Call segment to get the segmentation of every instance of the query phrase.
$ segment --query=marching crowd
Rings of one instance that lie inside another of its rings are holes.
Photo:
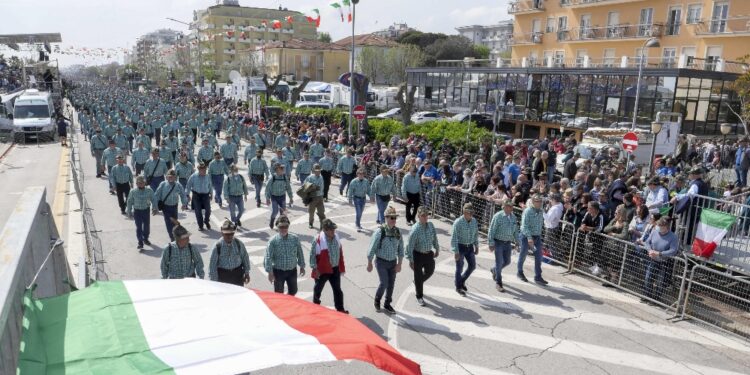
[[[674,173],[663,173],[644,181],[632,160],[622,159],[615,149],[605,149],[592,159],[581,161],[574,149],[577,140],[572,137],[539,140],[529,143],[498,140],[495,144],[482,143],[475,154],[456,147],[446,138],[442,144],[432,145],[419,135],[393,136],[387,143],[346,136],[343,124],[329,118],[286,113],[276,118],[254,117],[232,102],[198,95],[171,97],[165,93],[136,93],[119,87],[84,85],[69,94],[96,165],[96,177],[107,177],[109,193],[116,195],[121,214],[134,217],[138,250],[149,244],[150,217],[161,211],[171,242],[164,248],[161,269],[163,278],[205,277],[203,261],[190,243],[190,232],[176,221],[178,209],[194,211],[199,231],[211,230],[211,201],[229,207],[231,217],[221,225],[222,238],[213,246],[208,269],[209,279],[241,285],[249,283],[250,263],[244,244],[234,237],[252,190],[256,206],[270,205],[269,227],[278,231],[268,243],[263,267],[277,292],[297,293],[296,277],[305,275],[306,259],[315,280],[313,301],[319,303],[322,290],[329,281],[333,290],[336,309],[346,313],[339,279],[345,272],[344,251],[334,222],[326,217],[325,209],[333,176],[339,176],[338,192],[355,207],[355,223],[359,231],[365,205],[373,200],[377,207],[377,225],[369,245],[367,271],[376,270],[380,281],[374,301],[375,309],[393,313],[392,296],[396,276],[401,270],[404,256],[413,270],[417,301],[424,305],[423,284],[433,274],[440,249],[434,225],[429,221],[430,207],[453,208],[454,219],[450,248],[455,260],[455,290],[465,296],[467,281],[476,267],[480,231],[487,233],[487,244],[497,260],[491,272],[498,291],[503,292],[502,269],[510,264],[511,248],[520,249],[516,277],[528,282],[522,268],[529,251],[534,255],[534,281],[542,286],[543,236],[555,235],[565,221],[584,233],[600,233],[640,244],[648,269],[643,291],[656,298],[663,291],[667,260],[678,252],[678,241],[665,211],[689,204],[691,196],[707,194],[708,186],[702,179],[703,169],[695,166],[686,174],[677,171],[689,165],[677,155],[656,168],[674,168]],[[286,206],[294,203],[293,180],[299,185],[297,193],[308,208],[310,229],[314,228],[317,214],[320,232],[311,243],[307,260],[298,236],[290,232]],[[396,224],[398,213],[393,203],[394,197],[405,201],[409,235],[405,240]],[[557,154],[564,154],[562,176],[555,174]],[[276,153],[269,163],[263,159],[264,149]],[[239,173],[239,164],[247,165],[247,178]]]

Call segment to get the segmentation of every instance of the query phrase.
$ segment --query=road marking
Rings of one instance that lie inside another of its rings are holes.
[[[538,286],[541,291],[547,291],[551,293],[556,293],[561,290],[568,292],[574,292],[581,295],[581,300],[585,301],[591,298],[595,298],[608,300],[625,303],[641,305],[639,300],[629,295],[617,292],[613,290],[607,290],[576,284],[574,288],[571,283],[563,284],[553,281],[548,281],[549,285],[545,287]],[[524,286],[537,286],[532,282],[527,283],[519,280],[514,276],[503,278],[503,285]],[[441,264],[436,266],[435,272],[454,276],[456,267],[452,264]],[[477,269],[472,273],[471,278],[477,278],[487,280],[492,280],[491,274],[486,270]],[[566,298],[562,297],[560,299],[564,300]]]
[[[410,326],[425,328],[429,330],[457,334],[463,337],[472,337],[502,343],[527,347],[535,349],[627,367],[664,374],[683,375],[687,373],[698,375],[709,373],[713,375],[740,375],[740,373],[689,363],[680,363],[665,357],[660,357],[601,346],[573,340],[562,339],[521,331],[491,326],[477,322],[459,321],[417,313],[399,313],[394,319]]]
[[[422,373],[434,375],[454,375],[458,374],[463,375],[511,375],[512,373],[503,372],[498,370],[462,363],[458,363],[445,358],[440,358],[427,355],[410,351],[398,350],[401,354],[418,363],[421,367]]]
[[[564,319],[573,319],[577,321],[620,330],[626,330],[646,334],[661,336],[669,338],[694,342],[700,344],[714,346],[729,346],[733,349],[744,352],[750,352],[750,348],[735,342],[729,345],[724,340],[717,342],[704,336],[702,330],[693,330],[658,324],[636,319],[625,318],[612,315],[572,309],[559,306],[548,306],[526,302],[510,297],[505,294],[493,295],[471,292],[465,297],[460,296],[452,289],[436,287],[438,288],[429,288],[427,295],[431,297],[436,297],[458,301],[463,301],[486,306],[493,306],[513,311],[537,315],[537,314]]]

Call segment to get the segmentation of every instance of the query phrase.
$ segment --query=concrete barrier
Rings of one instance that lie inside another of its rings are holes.
[[[42,187],[28,187],[21,196],[0,235],[0,300],[2,307],[0,314],[0,374],[12,374],[16,372],[21,336],[21,326],[23,318],[23,295],[34,280],[35,285],[34,296],[40,298],[58,295],[71,291],[65,280],[72,280],[63,249],[52,217],[50,208],[46,201],[46,189]]]

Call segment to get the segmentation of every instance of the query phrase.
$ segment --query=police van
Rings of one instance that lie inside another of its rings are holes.
[[[37,90],[38,89],[27,89],[15,99],[13,111],[13,130],[18,134],[25,134],[37,136],[46,132],[50,138],[54,138],[55,131],[54,110],[54,106],[52,97],[50,93]]]

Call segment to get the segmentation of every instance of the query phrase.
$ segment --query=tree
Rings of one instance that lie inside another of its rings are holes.
[[[407,83],[402,83],[399,88],[396,98],[399,103],[401,110],[402,121],[405,125],[409,125],[411,122],[411,115],[413,111],[414,107],[414,98],[417,87],[413,86],[409,89],[407,94]]]
[[[266,88],[266,96],[265,94],[266,102],[266,106],[268,106],[269,102],[269,98],[273,95],[278,85],[281,80],[281,75],[277,75],[274,80],[273,84],[270,84],[268,80],[268,75],[264,74],[262,80]]]
[[[739,103],[739,108],[735,107],[737,103],[729,103],[725,101],[724,103],[732,113],[736,116],[743,126],[744,130],[746,136],[750,135],[748,131],[748,124],[750,121],[750,70],[738,77],[735,81],[730,84],[730,89],[736,92]],[[740,59],[741,62],[745,63],[750,58],[750,54]]]
[[[385,57],[385,74],[389,84],[400,83],[406,81],[406,69],[410,67],[420,67],[424,63],[425,57],[423,52],[416,45],[401,45],[401,46],[389,49]]]
[[[397,40],[398,43],[405,44],[410,44],[415,45],[424,50],[424,49],[433,44],[437,41],[448,38],[449,36],[445,34],[439,33],[425,33],[417,31],[410,31],[401,35]]]
[[[427,55],[426,60],[430,65],[434,65],[437,60],[461,60],[467,57],[476,57],[473,45],[469,39],[465,37],[456,35],[452,35],[444,39],[439,39],[424,49],[425,54]]]
[[[490,49],[486,46],[474,44],[473,47],[474,57],[480,59],[488,59],[490,54]]]
[[[303,92],[306,86],[309,82],[310,78],[306,76],[304,76],[301,84],[293,89],[292,88],[291,95],[291,106],[294,107],[299,99],[300,93]]]
[[[373,82],[378,82],[378,79],[384,75],[385,65],[385,57],[380,48],[366,46],[360,50],[362,51],[357,55],[356,62],[359,70]]]
[[[318,41],[326,43],[331,43],[332,41],[332,39],[330,33],[326,32],[321,32],[319,33],[318,34]]]

